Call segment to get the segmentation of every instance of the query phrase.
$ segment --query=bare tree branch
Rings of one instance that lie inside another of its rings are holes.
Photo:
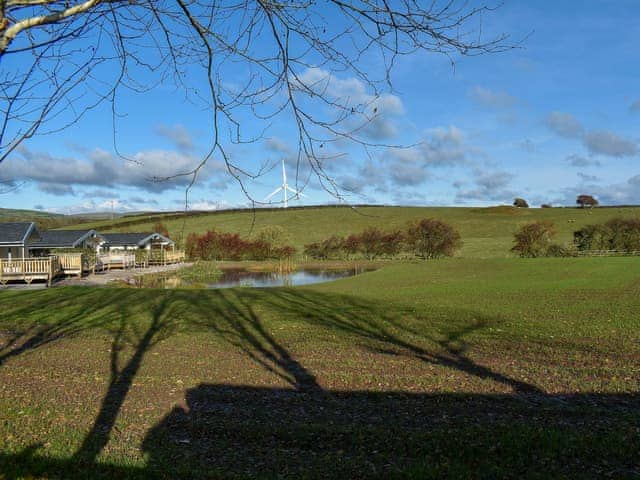
[[[484,38],[482,18],[493,10],[490,6],[459,0],[314,0],[239,0],[235,2],[216,2],[205,0],[0,0],[0,163],[21,144],[36,135],[55,133],[80,120],[88,112],[104,102],[111,102],[115,151],[125,159],[138,162],[122,153],[117,140],[120,92],[144,93],[159,86],[171,85],[184,94],[185,101],[210,111],[208,150],[190,169],[152,178],[156,182],[187,176],[185,202],[187,208],[189,191],[211,158],[221,162],[249,199],[254,202],[244,182],[263,173],[235,159],[229,152],[229,146],[262,140],[272,124],[287,122],[297,134],[297,182],[301,164],[306,164],[322,186],[340,200],[342,192],[324,166],[328,158],[338,155],[345,142],[375,149],[391,146],[368,136],[366,127],[386,113],[379,108],[381,96],[392,91],[392,72],[398,57],[421,51],[442,54],[453,61],[457,57],[500,52],[509,48],[506,35]],[[335,84],[341,78],[355,78],[368,93],[359,97],[336,91]],[[377,72],[371,68],[373,61],[383,66]],[[304,186],[310,181],[308,177],[300,179]]]

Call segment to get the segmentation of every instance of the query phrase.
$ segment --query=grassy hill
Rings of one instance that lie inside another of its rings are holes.
[[[0,208],[0,222],[10,222],[33,221],[37,221],[45,219],[59,219],[64,217],[63,215],[40,211],[30,210]]]
[[[490,258],[511,256],[509,251],[513,242],[513,234],[521,224],[535,220],[549,220],[554,222],[558,233],[557,240],[562,243],[571,243],[573,232],[585,225],[602,222],[617,216],[625,217],[640,216],[640,207],[619,207],[588,209],[566,208],[536,209],[519,209],[507,206],[485,208],[421,207],[363,207],[355,209],[348,207],[321,207],[210,212],[146,214],[123,217],[114,221],[108,220],[88,223],[82,225],[105,232],[152,231],[156,221],[163,221],[174,239],[192,232],[202,233],[213,228],[219,231],[236,232],[243,236],[248,236],[265,225],[280,225],[290,234],[293,244],[300,252],[305,244],[324,239],[333,234],[342,235],[358,232],[369,226],[377,226],[385,229],[402,228],[411,220],[433,217],[448,221],[461,232],[464,244],[458,255],[469,258]]]

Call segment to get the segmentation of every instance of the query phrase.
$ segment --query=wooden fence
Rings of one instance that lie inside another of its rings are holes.
[[[147,261],[148,265],[165,265],[179,263],[185,261],[185,254],[183,251],[161,250],[151,250],[148,254],[148,259]]]
[[[583,251],[578,251],[577,254],[578,256],[593,257],[600,257],[623,256],[640,256],[640,251],[633,251],[611,250],[585,250]]]
[[[81,276],[85,273],[90,273],[95,272],[96,266],[96,258],[95,254],[89,253],[69,253],[58,255],[64,275],[74,275]]]
[[[130,268],[134,268],[136,265],[136,254],[131,252],[123,251],[115,251],[96,255],[96,264],[95,268],[98,270],[110,270],[113,268],[125,269]]]
[[[0,259],[0,284],[4,285],[10,281],[23,281],[30,285],[33,280],[45,280],[49,286],[55,278],[63,273],[62,267],[59,259],[56,255],[44,258],[28,258],[6,259]]]

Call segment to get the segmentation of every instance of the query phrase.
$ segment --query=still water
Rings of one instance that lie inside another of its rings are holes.
[[[254,288],[307,285],[327,282],[348,277],[371,270],[360,268],[338,270],[307,270],[303,269],[289,273],[267,272],[253,272],[241,269],[226,269],[217,279],[204,282],[189,282],[172,275],[155,275],[142,277],[138,286],[156,288],[175,288],[182,287],[209,288],[213,289],[239,287],[250,287]]]
[[[242,286],[251,287],[266,287],[306,285],[326,282],[355,275],[357,271],[353,270],[330,271],[322,270],[301,270],[289,273],[265,272],[251,272],[244,270],[228,270],[224,272],[220,279],[213,283],[208,284],[207,287],[212,288],[226,288]]]

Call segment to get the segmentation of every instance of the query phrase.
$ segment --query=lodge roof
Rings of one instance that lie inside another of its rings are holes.
[[[32,222],[9,222],[5,223],[0,223],[0,245],[4,244],[17,245],[23,245],[29,235],[35,228],[35,224]]]

